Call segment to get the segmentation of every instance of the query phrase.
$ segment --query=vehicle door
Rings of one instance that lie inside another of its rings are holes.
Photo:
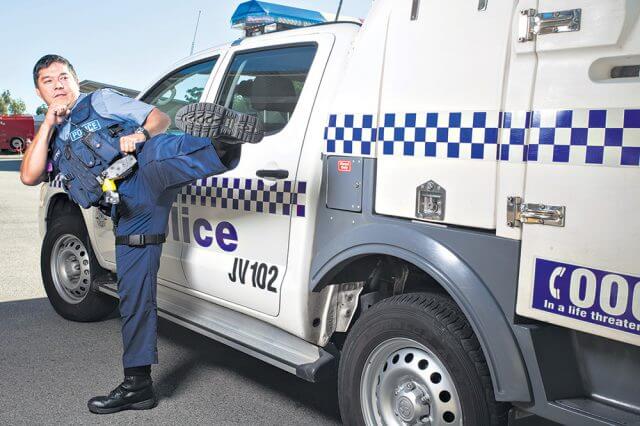
[[[184,188],[182,200],[192,235],[183,253],[183,264],[190,287],[202,293],[273,316],[278,315],[281,288],[287,265],[290,222],[305,215],[306,182],[296,181],[296,172],[308,122],[316,94],[334,39],[334,35],[316,34],[286,38],[286,44],[257,47],[258,41],[247,40],[229,53],[225,70],[208,99],[239,111],[256,115],[264,122],[265,136],[262,142],[254,145],[243,144],[239,163],[235,169]]]
[[[165,76],[139,97],[140,100],[154,106],[171,117],[171,124],[167,132],[177,134],[182,132],[175,126],[175,114],[182,106],[199,101],[209,83],[219,55],[215,55],[199,59],[182,66]],[[158,274],[159,278],[176,284],[185,285],[186,281],[181,262],[181,256],[183,241],[178,223],[178,214],[180,207],[180,202],[177,198],[173,205],[166,233],[167,239],[163,246],[161,261]],[[115,261],[112,226],[96,226],[96,235],[102,250],[106,255],[108,261]],[[97,216],[101,214],[95,208]],[[106,218],[100,218],[103,224]]]
[[[380,91],[380,105],[376,151],[377,161],[375,211],[381,214],[477,228],[496,229],[495,208],[498,140],[510,35],[509,30],[518,1],[480,1],[402,1],[393,7],[389,20],[384,58],[383,81]]]
[[[524,316],[640,346],[640,227],[638,223],[640,204],[640,30],[638,24],[640,9],[636,2],[585,0],[540,0],[537,17],[544,22],[556,21],[545,35],[538,35],[535,45],[538,61],[530,122],[523,204],[520,209],[531,216],[530,223],[522,224],[522,243],[517,312]]]

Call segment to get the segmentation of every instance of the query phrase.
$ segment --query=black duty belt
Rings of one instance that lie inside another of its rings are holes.
[[[115,241],[116,245],[141,246],[157,244],[163,244],[166,240],[166,234],[131,234],[133,235],[120,236],[116,236]]]

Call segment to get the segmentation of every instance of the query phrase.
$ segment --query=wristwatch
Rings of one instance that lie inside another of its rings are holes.
[[[149,132],[144,128],[145,127],[139,126],[135,131],[134,133],[143,134],[145,137],[145,141],[149,140],[151,136],[150,136]]]

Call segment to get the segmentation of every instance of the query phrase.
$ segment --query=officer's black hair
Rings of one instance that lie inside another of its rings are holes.
[[[59,55],[52,54],[48,54],[40,58],[36,63],[33,70],[33,75],[34,85],[38,88],[38,82],[39,72],[43,69],[48,67],[54,63],[60,63],[67,66],[69,70],[73,76],[76,80],[78,79],[77,75],[73,66],[67,59]]]

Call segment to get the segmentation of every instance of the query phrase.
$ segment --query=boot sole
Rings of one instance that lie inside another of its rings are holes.
[[[118,412],[126,410],[146,410],[154,408],[157,404],[157,400],[153,399],[149,399],[147,400],[135,403],[123,405],[123,406],[111,408],[106,408],[88,407],[91,412],[95,414],[109,414]]]
[[[177,127],[189,134],[199,137],[207,137],[213,139],[221,139],[227,144],[257,143],[261,141],[264,133],[261,121],[254,116],[231,110],[220,105],[209,103],[195,103],[183,107],[176,113],[175,120]]]

